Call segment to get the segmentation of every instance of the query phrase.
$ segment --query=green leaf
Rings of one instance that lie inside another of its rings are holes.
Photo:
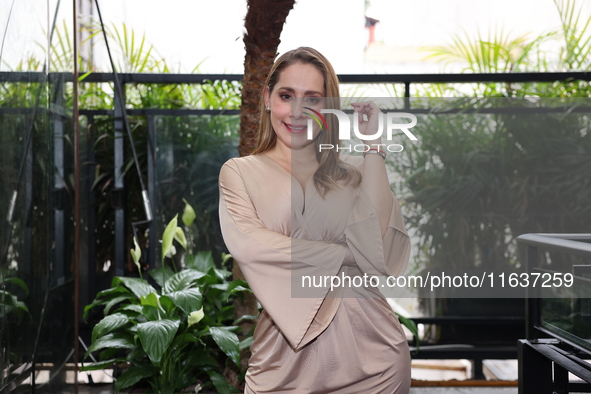
[[[256,315],[244,315],[239,318],[235,320],[232,324],[233,325],[238,325],[244,322],[245,321],[254,322],[260,316]]]
[[[129,352],[125,358],[125,362],[127,362],[133,365],[139,366],[143,364],[147,367],[151,367],[151,364],[148,359],[146,353],[142,347],[138,345],[138,346]]]
[[[239,349],[242,350],[250,347],[254,341],[254,337],[252,336],[250,336],[239,342]]]
[[[0,318],[3,318],[8,315],[12,312],[15,312],[20,315],[23,311],[30,315],[28,309],[24,303],[24,302],[18,300],[16,296],[7,291],[0,290]]]
[[[148,271],[149,274],[160,287],[163,288],[165,284],[171,276],[172,276],[176,273],[169,266],[165,265],[165,266]]]
[[[397,316],[401,324],[408,328],[411,332],[413,335],[417,348],[417,352],[419,351],[419,347],[420,345],[418,329],[414,321],[405,317],[401,316],[400,314],[396,313]]]
[[[4,290],[0,290],[0,305],[8,306],[12,306],[16,307],[20,305],[26,309],[26,308],[25,304],[18,300],[18,298],[13,294],[8,291]]]
[[[178,215],[175,216],[168,224],[164,231],[162,238],[162,262],[165,258],[169,252],[172,247],[174,237],[176,232],[177,224],[177,219]]]
[[[150,305],[159,308],[160,304],[158,299],[158,295],[155,293],[151,293],[146,296],[140,298],[141,305]]]
[[[166,283],[163,289],[163,294],[168,294],[172,292],[186,289],[191,287],[202,277],[206,275],[198,270],[190,269],[185,269],[173,275]]]
[[[185,201],[185,206],[182,217],[182,220],[185,226],[190,227],[194,220],[195,220],[196,216],[195,212],[192,206],[188,203],[186,199],[183,198],[184,203]]]
[[[138,334],[142,345],[154,365],[158,365],[164,353],[172,342],[180,324],[179,320],[167,320],[150,321],[143,323],[137,324]]]
[[[167,316],[170,317],[170,313],[175,309],[175,305],[172,299],[171,300],[168,296],[164,295],[159,298],[160,305],[165,311]]]
[[[219,280],[221,280],[223,281],[230,276],[231,276],[232,273],[229,271],[225,269],[222,269],[214,268],[214,271]]]
[[[107,360],[114,359],[121,350],[118,348],[107,348],[102,350],[101,350],[99,354],[99,359],[101,362]]]
[[[142,306],[133,304],[129,304],[131,305],[126,305],[118,309],[117,312],[121,312],[123,313],[127,311],[129,312],[133,312],[137,314],[141,314],[142,312]]]
[[[108,315],[112,307],[119,303],[124,301],[128,301],[131,297],[128,295],[125,295],[111,299],[105,306],[104,313],[104,315]]]
[[[156,321],[161,319],[162,318],[160,308],[150,305],[143,305],[142,308],[142,314],[147,320],[152,321]]]
[[[223,352],[229,357],[230,357],[235,364],[240,367],[239,341],[238,337],[235,333],[230,331],[227,327],[209,327],[209,330],[214,340]]]
[[[80,371],[87,371],[100,370],[105,369],[110,367],[114,364],[121,362],[123,362],[126,360],[123,358],[112,358],[114,359],[110,359],[93,363],[86,364],[81,367]]]
[[[156,371],[152,369],[148,368],[142,368],[134,366],[131,366],[116,380],[115,385],[115,391],[118,392],[122,389],[129,387],[135,384],[141,380],[150,376],[156,373]]]
[[[206,274],[212,269],[215,268],[215,263],[211,251],[206,252],[202,251],[194,255],[189,255],[185,256],[185,263],[187,266],[189,268],[197,270]]]
[[[27,285],[26,284],[22,279],[15,277],[10,277],[12,278],[7,278],[3,280],[3,282],[10,283],[12,283],[20,287],[25,291],[25,295],[27,295],[29,294],[29,290]]]
[[[222,266],[226,266],[226,264],[229,260],[233,258],[231,254],[227,253],[222,253],[222,260],[221,264]]]
[[[93,308],[99,304],[96,299],[90,304],[84,307],[83,316],[83,320],[86,322],[88,315],[88,314]]]
[[[229,282],[228,290],[232,293],[238,292],[241,291],[246,291],[251,292],[251,291],[246,281],[241,279],[238,279],[233,281]]]
[[[175,347],[181,345],[185,345],[194,343],[198,341],[197,337],[195,335],[186,332],[182,334],[177,336],[172,343],[171,346]]]
[[[82,81],[91,74],[92,74],[92,71],[89,71],[84,74],[80,76],[79,75],[78,81],[80,82]]]
[[[219,373],[214,371],[208,370],[207,372],[211,380],[215,387],[218,394],[224,394],[241,393],[238,389],[228,383],[224,377],[224,376]]]
[[[103,290],[97,293],[96,299],[112,296],[113,297],[121,295],[123,293],[127,294],[131,294],[128,289],[122,286],[118,286]]]
[[[219,365],[215,358],[214,358],[204,349],[202,350],[195,350],[191,352],[185,361],[187,365],[203,366],[207,365],[214,366],[219,369]]]
[[[110,177],[112,175],[108,173],[102,173],[96,177],[91,187],[91,190],[96,190],[97,186],[106,178]],[[97,144],[98,145],[99,140],[97,138],[97,141],[95,141],[95,149]],[[104,137],[107,137],[107,135],[105,134],[98,138]]]
[[[95,351],[106,348],[118,348],[131,349],[136,346],[133,340],[133,336],[131,334],[123,332],[116,333],[111,333],[99,338],[91,344],[86,353],[85,357],[89,354]]]
[[[124,326],[129,322],[129,318],[125,315],[121,313],[117,313],[112,315],[107,316],[100,321],[93,329],[92,334],[92,339],[93,343],[98,337],[101,337],[118,329]]]
[[[130,277],[115,277],[113,280],[114,287],[120,283],[121,283],[131,291],[136,297],[140,298],[156,291],[152,286],[148,284],[146,280]]]
[[[131,297],[131,293],[126,288],[122,286],[116,287],[104,290],[97,293],[96,297],[91,304],[85,306],[83,316],[84,320],[86,320],[90,311],[95,307],[99,305],[105,305],[109,304],[110,300],[117,298],[120,300],[116,302],[119,302],[126,299]],[[112,307],[112,305],[108,308]],[[108,313],[108,311],[104,313]]]
[[[223,291],[227,291],[229,286],[229,283],[226,282],[226,283],[213,284],[209,286],[211,288]]]
[[[180,291],[176,291],[166,295],[171,298],[175,305],[181,309],[184,313],[188,314],[201,308],[202,306],[202,297],[201,293],[198,288],[192,288],[186,289]]]

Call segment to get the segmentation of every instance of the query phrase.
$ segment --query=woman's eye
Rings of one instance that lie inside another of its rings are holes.
[[[291,99],[291,95],[287,94],[283,93],[285,94],[280,94],[280,98],[284,100],[289,100]]]
[[[321,102],[321,99],[316,97],[310,97],[306,99],[306,102],[312,105],[315,105]]]

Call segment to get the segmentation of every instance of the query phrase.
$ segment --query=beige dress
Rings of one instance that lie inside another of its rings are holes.
[[[301,287],[301,275],[398,275],[403,273],[407,265],[411,245],[395,198],[386,234],[382,237],[375,209],[362,188],[345,185],[321,198],[310,179],[304,193],[296,180],[276,162],[264,154],[228,160],[220,171],[220,221],[225,242],[263,308],[254,336],[246,379],[246,393],[408,393],[410,384],[410,356],[405,336],[398,320],[385,299],[379,296],[375,289],[358,289],[344,297],[341,289],[330,290],[328,286],[311,288]],[[341,155],[342,159],[363,171],[363,158]]]

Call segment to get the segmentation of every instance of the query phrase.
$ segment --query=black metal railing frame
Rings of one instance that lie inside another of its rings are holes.
[[[411,98],[411,85],[416,84],[517,83],[551,83],[556,82],[591,81],[591,72],[548,72],[542,73],[405,74],[360,74],[338,75],[341,84],[404,84],[404,98]],[[243,75],[239,74],[136,74],[122,73],[117,75],[121,85],[121,92],[125,93],[127,84],[203,84],[209,81],[242,81]],[[114,124],[114,179],[115,193],[124,189],[125,185],[121,169],[124,162],[125,134],[119,98],[115,96],[113,110],[92,110],[81,108],[80,115],[86,116],[91,124],[96,115],[112,115]],[[183,109],[126,109],[127,115],[147,116],[149,148],[154,146],[155,136],[154,117],[158,115],[180,116],[185,115],[237,115],[239,110]],[[114,275],[125,275],[124,267],[128,248],[126,244],[125,208],[124,204],[117,204],[115,208],[115,226]],[[81,294],[80,305],[88,304],[96,291],[94,287],[94,248],[93,231],[89,231],[87,267],[81,267],[82,277],[81,289],[87,289],[86,294]],[[437,357],[423,353],[424,358],[443,358],[447,357],[462,358],[462,354],[476,360],[478,365],[476,377],[482,377],[481,362],[483,358],[507,358],[511,351],[503,348],[500,352],[495,352],[491,349],[482,351],[472,351],[473,358],[463,350],[449,351]],[[73,82],[73,73],[49,73],[49,83],[54,86],[53,103],[58,112],[63,101],[64,84]],[[33,83],[45,81],[46,76],[38,72],[0,72],[0,83]],[[64,263],[65,237],[55,223],[55,251],[54,256],[56,269],[63,274],[54,285],[58,285],[66,279]],[[152,211],[156,209],[155,167],[154,156],[148,151],[147,185]],[[90,73],[79,83],[116,83],[113,73]],[[427,324],[462,324],[457,318],[430,318],[418,321]],[[156,235],[154,220],[151,225],[148,256],[156,257]],[[58,144],[53,157],[56,168],[63,168],[64,151]],[[57,131],[63,130],[64,114],[52,118],[54,123],[53,127]],[[28,112],[28,108],[0,108],[0,113]],[[89,227],[95,224],[93,212],[88,212],[87,223]],[[92,156],[92,142],[91,138],[87,142],[88,152]],[[93,169],[87,168],[86,176],[92,178]],[[516,324],[513,318],[509,318],[508,324]],[[60,179],[55,179],[54,185],[60,184]],[[154,267],[154,259],[149,266]],[[93,161],[93,157],[89,156],[89,161]],[[89,192],[89,204],[92,198]]]
[[[584,360],[591,358],[591,351],[577,344],[553,331],[543,327],[540,302],[541,296],[539,287],[527,287],[526,292],[526,338],[518,342],[519,376],[519,394],[526,394],[532,393],[541,394],[580,392],[591,392],[591,365]],[[542,251],[560,252],[591,259],[591,234],[525,234],[517,237],[518,245],[525,248],[525,272],[531,273],[537,272],[539,259]],[[573,374],[585,382],[569,382],[569,373]]]

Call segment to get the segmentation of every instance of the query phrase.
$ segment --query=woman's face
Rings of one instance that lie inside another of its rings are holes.
[[[307,130],[308,119],[313,119],[306,113],[312,113],[304,106],[319,112],[323,105],[323,97],[325,97],[324,78],[321,72],[314,66],[310,64],[295,63],[287,67],[280,73],[279,79],[270,93],[268,86],[265,92],[265,100],[266,106],[270,107],[270,114],[271,124],[277,136],[277,144],[282,144],[286,147],[293,150],[299,150],[313,147],[313,140],[308,139]],[[318,135],[320,128],[316,122],[312,121],[314,138]]]

